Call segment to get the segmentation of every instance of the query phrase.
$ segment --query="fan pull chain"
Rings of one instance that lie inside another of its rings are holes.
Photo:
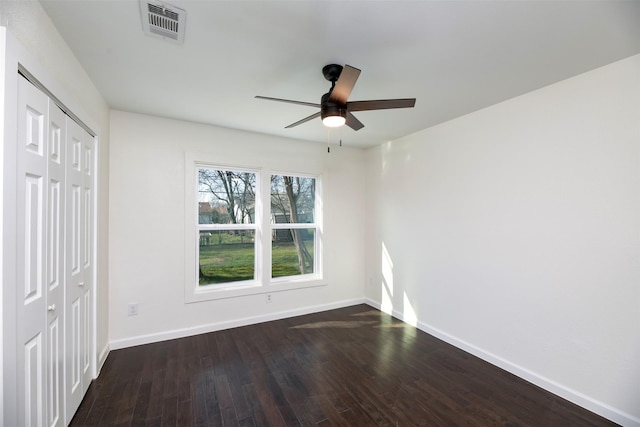
[[[330,132],[331,132],[330,128],[327,128],[327,153],[330,153]]]

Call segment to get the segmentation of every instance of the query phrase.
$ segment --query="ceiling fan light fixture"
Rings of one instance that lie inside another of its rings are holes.
[[[346,118],[342,116],[338,115],[333,115],[335,116],[327,116],[322,119],[323,124],[327,127],[333,128],[343,126],[346,122]]]

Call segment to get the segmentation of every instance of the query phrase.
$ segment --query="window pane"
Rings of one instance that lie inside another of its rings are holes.
[[[271,180],[271,219],[272,223],[314,223],[315,187],[316,182],[314,178],[306,177],[276,175],[272,175]]]
[[[209,230],[199,232],[199,285],[205,285],[248,280],[253,280],[255,276],[255,253],[254,240],[255,232],[251,230]]]
[[[249,172],[230,171],[210,168],[198,168],[198,191],[199,197],[198,224],[255,224],[255,197],[256,177],[255,173]]]
[[[314,273],[315,228],[307,228],[305,229],[281,229],[273,230],[272,253],[272,278]]]

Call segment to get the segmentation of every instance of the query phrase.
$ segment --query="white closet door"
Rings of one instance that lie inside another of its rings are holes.
[[[81,126],[66,116],[46,94],[20,77],[18,92],[18,128],[16,208],[17,224],[17,291],[16,322],[17,344],[17,379],[18,425],[28,427],[34,426],[61,427],[67,425],[75,413],[92,379],[91,362],[93,335],[91,303],[95,267],[93,262],[94,198],[93,180],[95,159],[94,139]]]
[[[92,139],[81,127],[71,120],[67,120],[67,138],[66,151],[67,155],[66,192],[67,201],[66,210],[66,349],[67,358],[66,383],[67,414],[71,417],[78,407],[91,381],[90,360],[91,306],[92,272],[93,264],[91,239],[92,233],[92,190],[90,177],[93,171],[93,156]]]
[[[47,170],[47,146],[48,98],[26,81],[19,79],[17,174],[17,294],[16,321],[17,336],[18,422],[21,426],[46,426],[46,419],[43,409],[46,404],[45,396],[47,368],[46,360],[48,351],[47,335],[46,234],[48,184],[46,180]]]

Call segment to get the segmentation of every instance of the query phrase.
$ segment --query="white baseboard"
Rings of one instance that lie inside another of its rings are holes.
[[[346,307],[365,303],[365,298],[356,298],[358,299],[345,300],[327,304],[312,306],[291,310],[244,318],[235,320],[220,322],[173,330],[152,334],[138,336],[122,339],[110,341],[109,346],[111,350],[115,350],[135,346],[190,336],[222,330],[292,317]]]
[[[98,376],[105,362],[110,351],[110,347],[108,342],[99,354],[98,359],[98,363],[96,371],[97,372],[96,377]]]
[[[552,393],[580,406],[588,410],[623,426],[630,427],[640,427],[640,419],[592,398],[527,369],[460,339],[445,332],[422,322],[418,321],[416,327],[422,331],[429,334],[492,364],[513,374]],[[365,303],[371,306],[381,310],[381,303],[365,297]],[[391,316],[404,321],[402,313],[392,310]]]

